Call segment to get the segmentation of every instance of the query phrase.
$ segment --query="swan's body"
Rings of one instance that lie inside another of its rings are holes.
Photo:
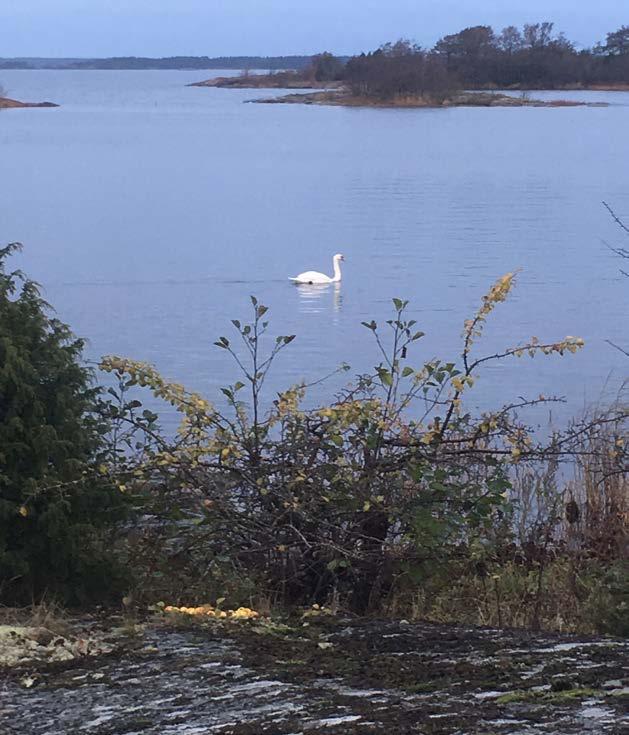
[[[333,256],[333,269],[334,273],[333,277],[328,276],[320,272],[312,271],[306,271],[293,278],[289,279],[295,283],[308,284],[324,284],[337,283],[341,281],[342,277],[340,266],[340,262],[344,261],[344,256],[341,254],[337,254]]]

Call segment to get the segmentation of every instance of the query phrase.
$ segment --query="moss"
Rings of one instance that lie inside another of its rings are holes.
[[[587,697],[598,696],[604,696],[604,692],[588,688],[577,688],[566,690],[553,692],[526,690],[518,690],[508,693],[496,699],[496,703],[501,705],[513,703],[528,702],[538,700],[548,703],[557,704],[574,700],[579,700]]]
[[[410,693],[431,693],[443,689],[443,684],[439,682],[435,681],[428,681],[424,682],[420,682],[408,685],[403,688]]]
[[[306,661],[302,659],[291,659],[287,660],[276,660],[275,663],[281,666],[302,666],[306,665]]]

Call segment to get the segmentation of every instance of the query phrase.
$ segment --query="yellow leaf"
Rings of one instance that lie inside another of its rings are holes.
[[[29,513],[28,512],[27,508],[25,506],[21,506],[19,509],[19,514],[24,517],[27,517]]]

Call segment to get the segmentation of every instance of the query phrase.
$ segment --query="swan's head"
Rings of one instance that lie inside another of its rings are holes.
[[[333,260],[338,262],[341,261],[341,262],[345,260],[345,258],[343,254],[338,253],[333,256]]]

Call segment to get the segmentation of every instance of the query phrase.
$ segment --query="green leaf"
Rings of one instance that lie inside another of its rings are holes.
[[[379,368],[377,371],[381,382],[384,386],[391,387],[393,384],[393,378],[390,372],[383,368]]]
[[[338,435],[332,435],[331,434],[330,439],[336,446],[341,447],[343,446],[344,442],[342,436]]]
[[[414,373],[414,369],[409,366],[408,366],[404,368],[402,373],[402,377],[408,377]]]

